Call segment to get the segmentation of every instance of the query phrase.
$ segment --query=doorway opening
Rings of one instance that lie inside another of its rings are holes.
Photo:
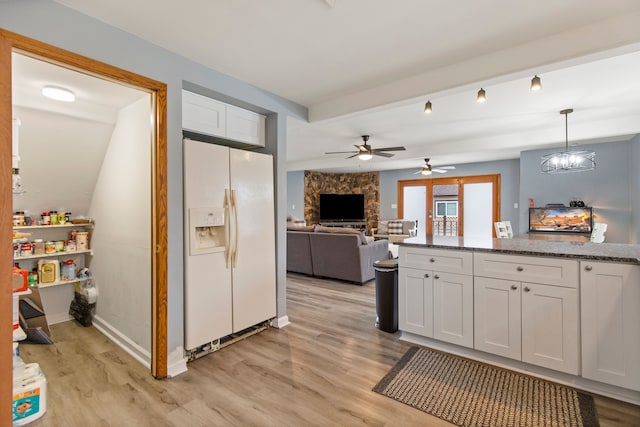
[[[12,108],[11,85],[12,55],[16,53],[117,84],[135,88],[148,94],[151,105],[151,122],[146,115],[146,125],[148,130],[147,141],[151,141],[148,156],[150,182],[148,188],[146,207],[149,238],[147,256],[150,262],[147,286],[150,290],[150,317],[148,321],[150,338],[150,360],[151,374],[158,379],[167,376],[167,220],[166,216],[167,196],[166,151],[167,138],[166,131],[166,98],[167,90],[165,84],[49,45],[5,30],[0,30],[0,85],[3,89],[0,98],[0,161],[4,164],[10,163],[12,155]],[[0,270],[5,285],[0,289],[2,306],[0,312],[11,313],[10,265],[9,260],[13,258],[13,250],[5,243],[0,253],[0,257],[3,261]],[[12,223],[6,219],[11,218],[13,202],[9,197],[12,182],[9,173],[3,173],[0,185],[3,210],[0,214],[0,232],[7,237],[12,230]],[[0,345],[3,354],[9,354],[8,348],[11,329],[8,323],[2,322],[0,338]],[[11,379],[10,363],[1,363],[0,378]],[[2,388],[10,391],[9,384],[2,384],[7,386]],[[2,402],[7,397],[3,393]]]
[[[425,236],[462,236],[478,238],[488,238],[495,237],[493,223],[500,220],[500,175],[491,175],[405,180],[398,181],[398,212],[399,218],[418,218],[418,235]]]

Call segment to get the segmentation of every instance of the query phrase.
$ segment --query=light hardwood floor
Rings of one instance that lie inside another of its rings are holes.
[[[398,334],[389,334],[375,329],[375,285],[373,281],[363,286],[291,275],[288,279],[288,314],[292,324],[282,329],[270,329],[190,363],[188,372],[169,380],[154,380],[146,369],[93,328],[84,328],[73,321],[52,326],[55,345],[21,345],[22,357],[28,362],[39,362],[48,380],[48,409],[44,417],[29,425],[36,427],[49,426],[385,426],[451,426],[446,422],[371,391],[373,387],[410,346],[398,340]],[[596,402],[601,426],[640,426],[640,407],[597,396]]]

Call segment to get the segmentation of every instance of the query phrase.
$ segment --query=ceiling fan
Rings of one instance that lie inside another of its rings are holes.
[[[373,149],[368,143],[370,136],[368,135],[363,135],[362,137],[364,144],[360,145],[355,145],[357,151],[329,152],[324,153],[327,154],[353,154],[347,158],[352,158],[358,156],[362,160],[370,160],[373,155],[380,156],[389,158],[395,155],[387,152],[390,151],[404,151],[405,147],[400,146],[394,147],[390,147]]]
[[[441,173],[445,173],[449,170],[454,170],[456,166],[445,166],[434,168],[429,163],[430,159],[429,158],[425,158],[425,163],[421,168],[421,169],[413,174],[431,175],[433,171],[434,172]]]

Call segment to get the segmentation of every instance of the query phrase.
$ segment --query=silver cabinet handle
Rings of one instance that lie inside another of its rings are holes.
[[[433,277],[436,279],[439,279],[439,276],[437,274]]]
[[[518,266],[517,269],[517,271],[521,272],[525,270],[524,269],[522,266]]]
[[[434,258],[430,258],[430,260],[428,260],[432,263],[436,261],[435,260]]]
[[[518,287],[515,285],[511,285],[510,289],[511,288],[513,290],[517,290]]]
[[[524,291],[526,292],[530,292],[531,289],[528,287],[524,287]]]
[[[588,265],[586,265],[585,268],[586,271],[592,271],[592,266]]]
[[[428,274],[429,273],[425,274],[424,275],[425,278],[429,278],[431,276]]]

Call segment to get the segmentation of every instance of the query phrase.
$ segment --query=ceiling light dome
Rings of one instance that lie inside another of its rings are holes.
[[[54,86],[45,86],[42,90],[42,94],[47,97],[51,99],[64,102],[71,102],[75,101],[75,94],[71,91],[65,88]]]

